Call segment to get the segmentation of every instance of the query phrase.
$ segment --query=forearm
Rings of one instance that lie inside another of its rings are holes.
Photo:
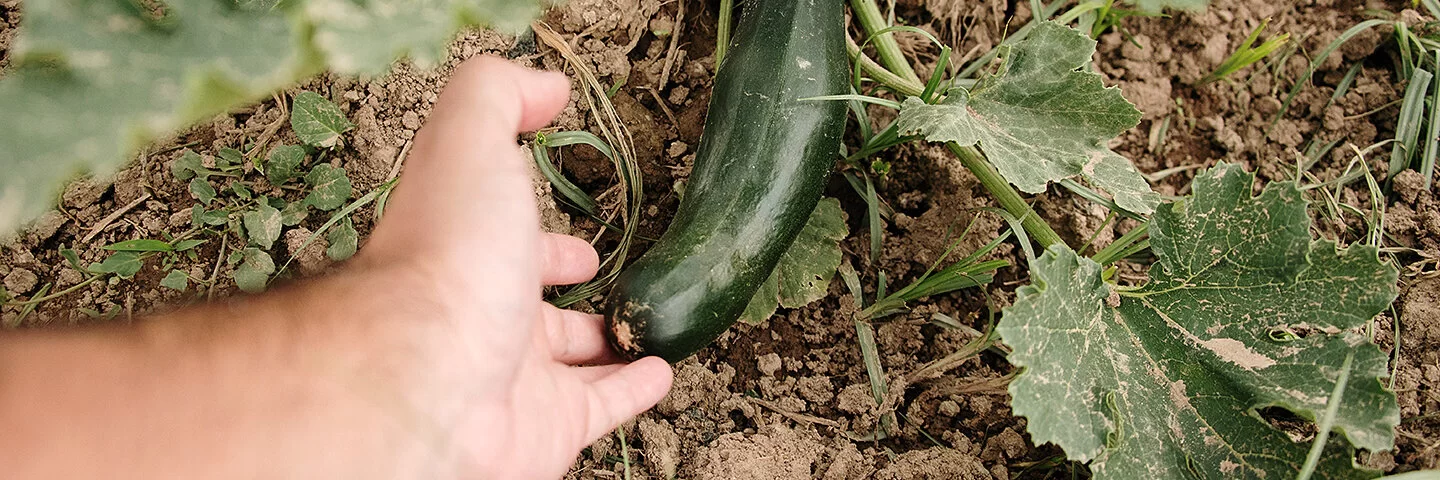
[[[399,465],[338,463],[340,458],[356,458],[355,451],[374,452],[368,458],[375,462],[392,459],[406,447],[379,444],[381,438],[405,438],[385,431],[397,423],[376,422],[387,399],[365,399],[364,353],[345,346],[345,339],[363,335],[353,329],[370,322],[346,322],[332,317],[354,309],[296,304],[304,296],[294,290],[237,302],[208,305],[138,322],[133,326],[21,332],[0,335],[0,461],[8,478],[337,478],[392,477]],[[351,287],[343,277],[301,287],[322,289],[330,299]]]

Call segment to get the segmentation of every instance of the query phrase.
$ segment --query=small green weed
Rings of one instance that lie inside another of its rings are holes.
[[[186,188],[194,202],[190,209],[191,229],[176,235],[162,234],[162,238],[144,238],[121,241],[100,247],[108,253],[99,261],[83,264],[77,251],[65,247],[58,253],[84,278],[76,284],[55,292],[50,283],[26,300],[5,299],[7,305],[22,306],[23,314],[9,323],[18,324],[39,305],[105,280],[106,284],[133,279],[148,263],[164,273],[157,285],[185,293],[193,284],[207,286],[212,293],[217,283],[214,275],[199,279],[180,265],[201,261],[199,246],[219,243],[218,260],[232,266],[232,279],[243,292],[260,292],[281,269],[277,269],[271,254],[287,229],[298,226],[313,212],[334,212],[322,228],[310,236],[305,246],[324,233],[330,245],[325,254],[336,262],[354,255],[359,239],[349,215],[359,201],[343,208],[353,195],[353,187],[344,169],[324,163],[325,157],[342,143],[341,135],[353,127],[334,104],[316,94],[302,91],[292,104],[290,114],[291,126],[306,143],[302,145],[278,145],[262,158],[259,145],[247,145],[247,151],[224,147],[208,158],[190,149],[184,149],[168,169],[176,180],[187,184]],[[111,318],[119,311],[81,311],[96,318]],[[391,181],[360,200],[369,202],[382,190],[390,189]],[[281,195],[303,195],[299,201],[286,201]]]
[[[1253,30],[1239,48],[1221,63],[1214,71],[1197,81],[1197,85],[1202,85],[1226,78],[1237,71],[1253,64],[1286,45],[1291,37],[1289,33],[1271,37],[1259,45],[1254,45],[1261,34],[1269,25],[1270,19],[1268,18]]]

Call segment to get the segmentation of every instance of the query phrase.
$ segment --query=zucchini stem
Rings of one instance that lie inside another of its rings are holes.
[[[1052,245],[1064,243],[1057,233],[1041,218],[1010,184],[990,165],[979,151],[973,147],[961,146],[953,142],[947,142],[946,147],[960,159],[961,163],[977,177],[985,189],[995,198],[1002,208],[1019,219],[1025,231],[1044,249]]]
[[[879,35],[875,35],[873,41],[881,63],[890,71],[908,82],[916,84],[922,84],[918,76],[906,59],[891,33],[884,33]],[[851,0],[852,12],[868,34],[872,35],[888,26],[885,19],[874,0]]]
[[[874,35],[873,41],[880,57],[880,64],[871,61],[851,39],[847,45],[860,68],[886,86],[906,95],[919,96],[925,92],[926,88],[899,50],[898,44],[889,33],[873,34],[888,27],[874,0],[851,0],[852,12],[869,35]],[[962,164],[976,176],[984,187],[1006,211],[1020,219],[1025,231],[1044,248],[1057,244],[1065,244],[1058,234],[1041,218],[1009,183],[995,171],[978,150],[973,147],[964,147],[952,142],[946,145],[960,160]]]
[[[921,96],[926,86],[917,80],[911,81],[905,79],[877,63],[862,51],[852,38],[847,37],[847,49],[854,60],[859,63],[862,71],[874,78],[882,84],[893,89],[898,93],[909,96]]]

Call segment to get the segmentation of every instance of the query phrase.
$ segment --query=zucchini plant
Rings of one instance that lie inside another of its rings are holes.
[[[255,101],[325,69],[344,75],[382,74],[398,58],[408,58],[420,64],[433,64],[444,58],[446,43],[460,27],[484,23],[509,31],[520,31],[540,9],[534,1],[476,2],[468,0],[370,0],[169,0],[162,2],[61,0],[24,2],[24,20],[10,52],[12,66],[0,79],[0,168],[0,231],[10,231],[47,208],[64,181],[81,172],[107,176],[127,157],[155,137],[245,102]]]
[[[944,78],[949,51],[943,44],[936,75],[923,84],[906,80],[904,58],[871,61],[856,47],[850,52],[879,88],[902,100],[855,94],[844,98],[898,109],[898,120],[863,136],[855,155],[866,158],[888,146],[915,140],[943,142],[1044,250],[1038,258],[1029,253],[1031,278],[994,329],[1013,351],[1005,356],[1020,369],[1009,389],[1015,414],[1028,417],[1027,428],[1035,442],[1060,445],[1070,459],[1087,463],[1097,478],[1369,478],[1379,475],[1355,464],[1355,449],[1392,449],[1398,413],[1394,394],[1383,385],[1388,358],[1365,333],[1368,325],[1396,296],[1397,269],[1379,258],[1377,244],[1342,246],[1311,238],[1303,184],[1271,183],[1259,197],[1251,195],[1253,176],[1224,163],[1196,176],[1190,197],[1162,202],[1128,161],[1105,147],[1107,141],[1136,124],[1139,112],[1087,70],[1096,43],[1081,32],[1053,22],[1027,25],[1027,37],[997,48],[998,67],[977,69],[978,78]],[[1088,259],[1076,252],[1043,223],[1014,188],[1033,193],[1045,190],[1054,183],[1123,215],[1143,221],[1140,225]],[[1109,264],[1148,248],[1158,260],[1142,285],[1121,286]],[[1273,406],[1320,425],[1308,446],[1270,425],[1260,412]],[[882,34],[907,27],[866,28],[874,42],[886,42]]]

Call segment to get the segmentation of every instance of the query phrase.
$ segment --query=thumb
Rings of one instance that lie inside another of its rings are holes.
[[[591,382],[587,394],[589,418],[585,444],[590,444],[610,432],[620,424],[647,410],[664,398],[672,385],[673,373],[670,364],[658,357],[645,357],[623,367],[611,374]]]

